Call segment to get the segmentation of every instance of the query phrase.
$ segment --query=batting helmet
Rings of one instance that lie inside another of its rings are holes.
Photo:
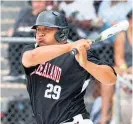
[[[42,26],[53,27],[58,28],[58,30],[55,35],[55,38],[58,42],[65,41],[68,37],[69,32],[68,23],[64,15],[56,11],[44,11],[40,13],[37,18],[36,23],[32,28],[32,29],[36,29],[36,27],[40,25]]]

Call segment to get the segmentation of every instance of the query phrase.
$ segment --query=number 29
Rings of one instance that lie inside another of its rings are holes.
[[[53,84],[47,84],[46,88],[47,86],[47,89],[45,91],[44,97],[51,99],[51,98],[57,100],[60,98],[61,89],[62,88],[58,85],[53,86]]]

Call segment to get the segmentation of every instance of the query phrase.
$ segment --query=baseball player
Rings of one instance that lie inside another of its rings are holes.
[[[38,124],[91,124],[93,123],[90,119],[88,114],[85,108],[84,102],[84,98],[85,90],[88,84],[87,79],[94,77],[102,83],[106,84],[111,85],[115,84],[116,80],[116,75],[114,69],[110,66],[104,62],[103,62],[92,52],[90,48],[91,44],[91,40],[82,39],[72,43],[67,43],[67,38],[69,31],[68,24],[65,17],[60,13],[56,11],[44,11],[39,14],[37,18],[36,23],[32,28],[36,30],[36,37],[35,35],[37,45],[29,45],[25,46],[23,50],[21,59],[27,79],[27,87],[30,98],[33,111],[36,120]],[[78,52],[77,56],[71,56],[71,51],[73,48],[77,48]]]

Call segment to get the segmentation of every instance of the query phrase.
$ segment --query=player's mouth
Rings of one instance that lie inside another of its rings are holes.
[[[39,39],[37,41],[40,47],[41,46],[47,45],[45,42],[45,40]]]
[[[41,42],[37,43],[41,46],[45,46],[48,45],[43,42]]]

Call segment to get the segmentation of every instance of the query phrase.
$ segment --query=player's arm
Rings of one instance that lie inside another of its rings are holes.
[[[44,62],[48,61],[58,56],[68,52],[71,50],[71,45],[69,44],[65,44],[67,45],[56,45],[44,46],[38,47],[32,50],[29,50],[23,53],[22,59],[22,63],[25,67],[29,67],[34,66],[38,64],[40,64]]]
[[[116,82],[116,75],[115,75],[113,70],[110,66],[106,65],[98,65],[92,62],[88,61],[87,61],[85,65],[83,66],[85,70],[86,70],[94,77],[102,83],[107,84],[115,84]]]
[[[90,61],[88,61],[87,56],[87,52],[85,48],[83,47],[79,47],[78,50],[79,53],[76,55],[76,60],[79,62],[80,66],[81,66],[87,71],[95,78],[102,83],[110,85],[109,84],[111,85],[116,83],[116,76],[113,69],[109,66],[107,65],[99,65],[94,63]]]
[[[55,45],[51,45],[38,47],[32,50],[25,51],[22,56],[22,64],[26,67],[31,67],[36,65],[41,64],[45,62],[53,59],[59,56],[72,50],[74,47],[79,45],[80,46],[84,46],[88,43],[84,40],[79,40],[79,41],[71,43],[65,44]]]

